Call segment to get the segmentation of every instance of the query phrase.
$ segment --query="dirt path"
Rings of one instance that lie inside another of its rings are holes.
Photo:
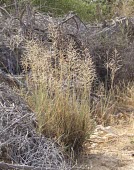
[[[103,126],[98,126],[95,131],[93,135],[91,136],[91,140],[86,142],[85,145],[85,150],[83,156],[82,155],[80,159],[79,157],[77,168],[74,169],[89,170],[134,170],[134,122],[128,125],[122,125],[114,127],[108,127],[104,128]]]

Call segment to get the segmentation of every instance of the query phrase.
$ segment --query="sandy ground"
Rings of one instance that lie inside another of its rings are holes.
[[[90,170],[134,170],[134,121],[131,123],[114,127],[109,127],[97,126],[97,127],[93,135],[92,135],[90,140],[85,143],[85,147],[83,155],[79,158],[77,166],[77,167],[73,169]]]

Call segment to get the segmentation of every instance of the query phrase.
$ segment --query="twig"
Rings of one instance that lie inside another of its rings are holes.
[[[42,167],[38,167],[23,165],[19,165],[6,163],[4,162],[0,162],[0,168],[2,168],[2,170],[4,169],[7,170],[11,169],[15,169],[22,170],[20,169],[25,170],[59,170],[56,168],[51,168],[45,167],[47,168]]]
[[[81,21],[81,20],[76,14],[72,14],[69,18],[68,16],[67,19],[64,19],[60,22],[62,23],[57,24],[59,25],[63,24],[70,20],[70,19],[74,19],[75,22],[77,22],[75,18],[76,16],[81,22],[81,24],[82,22],[85,27],[87,30],[87,26],[83,23],[85,22]],[[77,25],[78,25],[78,24],[77,23]]]
[[[127,20],[126,16],[125,18],[122,18],[115,21],[114,24],[113,24],[109,27],[107,27],[102,30],[91,35],[90,38],[93,37],[98,36],[96,35],[101,35],[103,33],[110,33],[111,32],[112,33],[116,31],[115,28],[118,28],[119,24],[121,23],[121,24]],[[88,31],[87,30],[87,32],[88,32]]]
[[[6,132],[6,131],[10,130],[11,126],[12,127],[19,122],[28,116],[30,116],[30,113],[28,113],[26,114],[19,119],[20,120],[15,120],[12,124],[3,130],[0,134],[0,136]]]
[[[8,11],[4,8],[0,6],[0,10],[1,10],[7,15],[9,15],[7,16],[11,18],[11,16]]]
[[[3,79],[8,82],[11,83],[12,83],[18,87],[18,88],[23,87],[27,89],[26,85],[20,81],[13,75],[9,74],[9,75],[5,73],[0,69],[0,75],[1,79]]]

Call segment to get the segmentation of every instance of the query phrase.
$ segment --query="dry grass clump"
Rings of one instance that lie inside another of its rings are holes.
[[[117,81],[117,77],[119,73],[123,66],[123,59],[121,55],[119,53],[116,48],[110,52],[108,51],[106,51],[106,55],[104,65],[107,70],[110,69],[110,83],[111,89],[107,92],[105,89],[104,84],[100,83],[98,87],[97,95],[100,96],[100,100],[97,104],[95,103],[92,109],[92,113],[93,117],[97,123],[97,124],[101,124],[107,126],[113,124],[119,123],[123,121],[129,121],[131,118],[132,113],[134,109],[133,100],[133,87],[134,87],[133,83],[126,82],[128,83],[126,84],[125,82],[121,81],[121,79]],[[131,103],[129,106],[128,103]],[[103,58],[105,56],[104,54]]]
[[[101,124],[106,126],[111,125],[119,124],[125,122],[131,122],[133,121],[134,105],[134,85],[132,82],[130,85],[130,82],[126,88],[126,85],[123,85],[123,81],[122,83],[122,88],[123,86],[125,87],[121,89],[117,86],[111,89],[108,94],[106,94],[102,93],[101,96],[102,94],[100,101],[95,105],[94,105],[92,114],[93,116],[93,117],[97,123],[97,124]]]
[[[54,30],[51,35],[52,41],[53,39],[51,50],[46,49],[41,42],[29,41],[26,44],[26,52],[22,62],[26,73],[30,67],[30,74],[27,78],[28,87],[31,92],[31,94],[27,96],[27,100],[30,106],[37,114],[37,118],[39,130],[47,137],[55,138],[59,143],[66,147],[67,150],[72,150],[77,151],[81,149],[82,145],[86,138],[91,132],[93,125],[90,118],[90,105],[89,103],[91,86],[95,76],[95,72],[92,61],[88,52],[83,52],[83,58],[81,59],[81,54],[75,49],[75,45],[73,40],[66,41],[66,50],[64,47],[64,42],[61,42],[60,49],[57,48],[58,33],[56,29],[54,33]]]
[[[134,83],[128,83],[128,84],[125,90],[123,91],[125,92],[122,92],[120,97],[121,101],[120,99],[120,105],[121,103],[122,107],[128,108],[130,111],[134,112]]]
[[[100,56],[102,60],[104,63],[103,64],[108,71],[107,72],[110,70],[110,80],[108,83],[110,82],[110,89],[108,92],[105,90],[104,83],[100,83],[98,87],[97,88],[97,95],[100,96],[100,100],[97,104],[95,103],[93,107],[92,113],[93,117],[97,123],[97,124],[101,124],[106,126],[120,123],[121,122],[127,121],[131,120],[131,116],[134,109],[133,100],[133,90],[134,84],[129,82],[134,82],[128,77],[132,77],[129,75],[133,74],[133,72],[131,64],[132,62],[127,57],[131,58],[130,57],[129,55],[124,57],[122,53],[121,52],[120,53],[118,48],[116,49],[108,47],[110,48],[105,50],[105,49],[100,52]],[[128,76],[128,70],[125,68],[126,66],[130,68],[130,72]],[[123,76],[122,77],[123,71],[124,70],[125,70]],[[128,103],[132,103],[130,105],[126,104]],[[124,58],[126,58],[125,61],[124,62]],[[105,43],[104,48],[106,45]],[[126,59],[128,60],[127,62]]]

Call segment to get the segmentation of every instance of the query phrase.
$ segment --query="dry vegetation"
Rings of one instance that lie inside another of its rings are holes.
[[[95,70],[90,56],[88,52],[84,53],[83,51],[83,59],[81,59],[80,53],[75,49],[75,45],[73,41],[69,39],[66,43],[66,50],[61,42],[60,50],[57,49],[57,41],[59,37],[57,30],[50,31],[53,43],[51,51],[47,50],[41,43],[32,41],[28,41],[26,44],[26,53],[22,61],[24,68],[26,73],[30,66],[30,74],[27,78],[28,87],[31,92],[30,95],[26,96],[29,105],[36,113],[39,129],[45,136],[49,137],[54,138],[68,150],[71,151],[71,149],[77,151],[81,150],[82,145],[85,140],[90,134],[93,127],[90,117],[90,96],[92,83],[94,79],[95,75]]]
[[[66,166],[65,159],[62,152],[61,153],[61,149],[57,147],[56,143],[52,141],[52,140],[42,136],[36,132],[36,130],[34,125],[35,120],[35,116],[29,108],[25,101],[10,88],[3,83],[1,83],[0,86],[0,142],[0,169],[19,169],[31,170],[35,168],[42,169],[70,169],[68,168],[70,167]]]
[[[8,43],[3,46],[9,54],[13,54],[10,59],[2,53],[0,72],[0,80],[9,85],[14,87],[14,83],[19,87],[19,91],[15,89],[25,100],[30,109],[30,114],[26,120],[22,117],[23,108],[15,110],[14,102],[16,104],[14,98],[8,97],[14,103],[5,104],[6,98],[2,97],[6,94],[4,87],[0,100],[1,117],[0,126],[0,134],[5,135],[4,143],[0,137],[0,150],[4,145],[4,150],[7,146],[6,153],[9,156],[4,161],[9,163],[13,162],[19,164],[17,168],[21,170],[23,164],[31,168],[36,167],[61,168],[65,169],[70,168],[65,164],[63,155],[60,150],[55,149],[56,143],[60,147],[65,154],[74,158],[86,150],[94,154],[98,148],[100,154],[101,149],[109,153],[105,148],[111,146],[110,149],[115,149],[112,142],[119,146],[117,150],[124,147],[127,142],[123,144],[123,140],[127,141],[133,145],[134,108],[134,73],[133,60],[134,49],[133,47],[134,29],[132,20],[124,18],[116,21],[105,28],[93,25],[93,31],[90,30],[92,26],[87,27],[76,14],[69,14],[62,20],[54,19],[35,12],[28,4],[16,22],[16,17],[7,18],[7,16],[1,37],[4,39],[7,36]],[[132,14],[133,6],[127,10],[127,2],[123,1],[123,3],[117,5],[119,15],[128,16]],[[96,130],[99,126],[103,131],[107,132],[107,125],[116,128],[117,136],[113,133],[112,139],[106,134],[103,139],[101,134],[96,134]],[[17,71],[24,76],[22,81],[18,81],[14,76]],[[104,141],[98,142],[97,149],[91,146],[97,144],[96,140],[101,139]],[[14,33],[15,27],[18,27],[18,32]],[[49,142],[46,138],[50,138],[54,143]],[[5,72],[13,74],[8,77]],[[31,111],[36,114],[30,117]],[[33,146],[35,140],[34,150],[29,148]],[[123,128],[126,128],[126,132],[122,133]],[[7,15],[8,11],[2,9]],[[24,143],[22,148],[20,141]],[[13,134],[15,129],[15,135],[12,139]],[[8,129],[11,134],[8,136]],[[45,156],[45,164],[43,157]],[[11,24],[9,29],[8,24]],[[130,136],[127,134],[131,132]],[[15,139],[19,137],[20,140]]]
[[[130,83],[127,87],[123,87],[125,88],[120,90],[117,86],[115,89],[111,89],[108,95],[103,94],[103,96],[101,100],[94,107],[93,113],[93,117],[97,122],[97,124],[101,124],[105,126],[113,125],[118,124],[129,121],[133,121],[133,113],[134,109],[133,98],[133,89],[134,85],[132,83],[130,86]]]
[[[116,49],[110,55],[105,64],[106,68],[111,70],[111,89],[107,92],[105,85],[102,83],[97,87],[98,91],[96,92],[98,99],[97,103],[94,99],[91,99],[93,82],[96,78],[95,67],[91,57],[87,49],[82,52],[77,49],[73,39],[62,39],[62,34],[52,24],[49,30],[52,41],[51,51],[38,41],[27,41],[25,54],[22,61],[25,73],[28,73],[30,67],[30,74],[27,74],[27,81],[29,92],[25,97],[31,109],[36,112],[39,131],[48,137],[56,139],[59,144],[67,150],[71,151],[72,150],[76,152],[80,151],[86,139],[90,137],[95,124],[101,124],[105,126],[119,124],[122,122],[130,121],[134,107],[133,100],[133,83],[126,85],[122,83],[122,88],[114,85],[115,76],[117,71],[122,67],[121,62],[121,58]]]
[[[120,16],[128,16],[126,17],[131,16],[134,14],[134,4],[133,0],[125,1],[127,0],[123,0],[121,1],[115,2],[115,6],[114,4],[112,11],[114,11],[112,12],[116,14],[116,13]]]

